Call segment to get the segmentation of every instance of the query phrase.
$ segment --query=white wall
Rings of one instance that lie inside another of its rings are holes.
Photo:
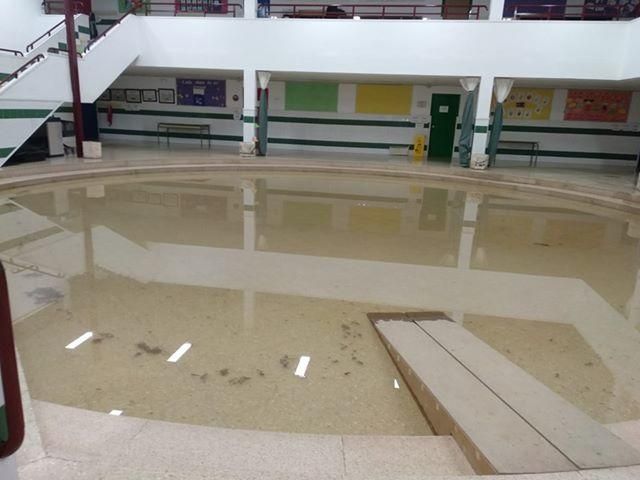
[[[269,126],[270,148],[304,150],[388,154],[388,145],[411,145],[416,133],[426,134],[429,143],[429,125],[432,94],[451,93],[461,95],[459,122],[465,95],[460,87],[414,85],[411,115],[372,115],[355,113],[355,84],[339,84],[338,112],[285,111],[285,82],[272,81],[270,85]],[[640,91],[633,94],[628,124],[567,121],[563,119],[567,89],[555,89],[550,120],[506,120],[501,139],[539,141],[542,152],[549,152],[540,156],[540,164],[611,164],[631,165],[629,158],[640,152],[640,134],[637,130],[640,122]],[[242,123],[239,116],[242,110],[241,82],[236,79],[227,79],[228,106],[224,108],[199,107],[150,103],[134,104],[110,102],[114,110],[113,125],[106,125],[105,107],[109,104],[101,102],[100,125],[103,140],[117,140],[131,142],[155,142],[157,122],[208,123],[211,127],[214,149],[219,145],[236,146],[242,135]],[[176,81],[174,77],[122,76],[113,84],[112,88],[134,88],[139,89],[176,88]],[[498,162],[502,164],[510,162],[528,163],[528,157],[507,153],[498,155]],[[200,143],[196,139],[172,138],[171,143]],[[358,124],[363,121],[383,121],[389,124],[376,126]],[[235,103],[230,99],[235,92],[241,99]],[[501,148],[514,150],[521,147],[505,145]],[[459,133],[457,129],[454,143],[456,147]],[[457,153],[453,153],[454,164],[457,160]],[[416,123],[405,127],[405,122]],[[539,131],[540,126],[546,128],[544,132]],[[210,79],[222,79],[214,75]],[[513,126],[517,131],[509,130]]]
[[[545,78],[618,80],[621,76],[630,22],[460,21],[412,21],[292,20],[138,17],[141,27],[142,51],[136,66],[238,70],[248,68],[290,72],[311,72],[357,74],[468,76],[488,75],[521,78]]]
[[[26,45],[30,43],[47,30],[64,18],[60,15],[46,15],[42,14],[41,0],[0,0],[0,33],[0,47],[24,51]]]

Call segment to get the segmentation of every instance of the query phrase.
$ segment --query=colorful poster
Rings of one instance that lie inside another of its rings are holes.
[[[177,79],[177,104],[182,105],[198,106],[217,107],[226,107],[226,80],[180,79]]]
[[[564,120],[579,121],[620,122],[626,122],[628,117],[632,93],[628,91],[602,90],[568,90],[564,116]]]
[[[413,85],[383,85],[365,84],[357,86],[356,97],[356,113],[394,115],[409,115],[411,111]]]
[[[285,89],[285,110],[294,111],[308,111],[331,112],[337,112],[338,100],[338,84],[334,83],[310,82],[286,82]]]
[[[553,89],[515,88],[513,88],[505,101],[503,105],[504,113],[505,120],[548,120],[550,117],[554,91]]]

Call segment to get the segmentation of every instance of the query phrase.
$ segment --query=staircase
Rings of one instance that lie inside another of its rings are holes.
[[[5,164],[20,146],[65,102],[72,102],[68,61],[66,50],[66,39],[65,26],[63,21],[26,47],[25,52],[14,51],[10,52],[0,51],[0,167]],[[93,103],[116,78],[138,57],[140,51],[136,29],[136,18],[131,10],[94,40],[89,42],[88,16],[76,15],[76,35],[79,55],[78,63],[82,103]]]

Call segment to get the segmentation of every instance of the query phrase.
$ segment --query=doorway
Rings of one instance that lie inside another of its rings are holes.
[[[452,157],[454,146],[454,140],[456,128],[456,122],[458,114],[460,101],[460,95],[456,94],[432,94],[431,117],[428,156],[429,161],[435,161],[450,162]]]

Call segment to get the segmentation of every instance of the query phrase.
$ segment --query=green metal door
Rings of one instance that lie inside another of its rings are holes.
[[[432,94],[430,134],[428,141],[428,159],[432,161],[437,161],[450,162],[452,157],[454,145],[454,139],[456,127],[456,120],[458,115],[460,100],[460,95],[456,94]]]

